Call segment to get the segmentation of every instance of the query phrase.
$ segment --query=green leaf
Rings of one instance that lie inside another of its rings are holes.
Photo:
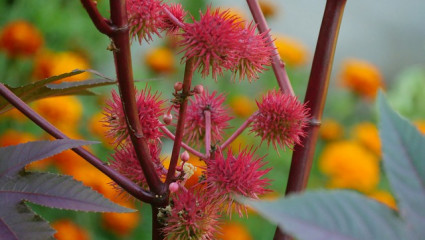
[[[298,195],[291,195],[273,202],[261,201],[241,200],[255,209],[266,218],[273,222],[278,224],[281,228],[295,237],[302,240],[364,240],[392,240],[409,239],[403,223],[397,215],[397,213],[384,205],[354,192],[344,191],[325,191],[309,192]]]
[[[383,164],[389,180],[398,201],[398,206],[402,215],[408,223],[408,225],[416,235],[418,240],[425,236],[425,155],[425,137],[411,124],[405,119],[393,111],[380,91],[378,99],[380,118],[379,130],[383,148]]]
[[[61,140],[47,141],[42,141],[30,142],[13,146],[4,147],[0,148],[0,180],[2,177],[15,175],[21,170],[28,164],[35,161],[44,159],[59,153],[67,149],[78,147],[95,143],[95,142],[79,140],[65,139],[59,139]]]
[[[0,240],[24,240],[28,239],[35,240],[39,240],[54,239],[52,235],[56,232],[49,225],[46,221],[29,209],[24,202],[12,203],[0,198]]]
[[[56,96],[73,95],[93,95],[93,93],[86,89],[102,86],[114,84],[116,83],[116,81],[103,75],[98,72],[94,70],[79,70],[77,69],[69,73],[65,73],[57,76],[50,77],[33,83],[18,87],[14,87],[6,86],[26,103],[28,103],[40,99],[48,97]],[[80,74],[85,72],[89,72],[98,76],[101,79],[94,79],[82,81],[74,82],[65,82],[58,84],[51,84],[54,82],[61,79],[72,76]],[[0,114],[9,110],[14,107],[4,98],[0,97]]]
[[[36,204],[56,208],[84,211],[105,212],[131,212],[132,210],[118,205],[105,198],[100,194],[85,186],[80,182],[75,180],[69,176],[58,175],[50,173],[29,172],[13,177],[7,177],[0,179],[0,199],[6,199],[7,201],[16,203],[22,200],[26,200]]]

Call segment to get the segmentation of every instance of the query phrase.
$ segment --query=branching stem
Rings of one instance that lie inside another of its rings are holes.
[[[285,63],[281,59],[270,33],[268,25],[257,0],[246,0],[254,20],[260,33],[267,33],[267,41],[272,45],[274,49],[274,53],[272,57],[272,67],[276,77],[279,86],[282,91],[286,94],[295,95],[287,73],[285,67]]]
[[[185,143],[183,142],[182,141],[181,145],[184,149],[196,156],[202,159],[205,159],[206,157],[205,155],[194,149]],[[175,140],[175,138],[174,134],[165,127],[166,126],[161,126],[160,129],[164,132],[166,136],[173,140]]]
[[[159,200],[151,193],[146,191],[136,184],[127,178],[123,176],[111,168],[95,156],[88,151],[80,147],[76,148],[71,149],[106,175],[134,197],[148,203],[154,203]],[[67,139],[69,138],[58,129],[37,113],[32,109],[24,102],[12,92],[4,85],[0,83],[0,94],[21,112],[30,119],[36,124],[48,133],[57,139]]]
[[[204,110],[205,124],[205,155],[207,159],[210,157],[211,147],[211,112],[208,110]]]
[[[186,113],[188,102],[187,96],[190,96],[190,91],[193,74],[195,70],[194,67],[194,59],[192,58],[186,61],[182,92],[180,95],[185,96],[182,100],[179,107],[179,116],[178,120],[173,148],[167,175],[165,183],[167,185],[173,181],[178,160],[183,136]]]
[[[223,150],[239,136],[251,123],[254,119],[254,118],[258,113],[258,111],[257,111],[251,115],[234,133],[220,146],[220,149]]]

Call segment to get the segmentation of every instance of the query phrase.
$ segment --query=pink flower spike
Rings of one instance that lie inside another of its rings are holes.
[[[269,172],[272,168],[264,169],[265,170],[260,169],[267,163],[262,161],[264,157],[258,158],[254,157],[255,151],[247,148],[240,150],[238,154],[234,155],[229,147],[226,158],[220,150],[215,153],[215,158],[208,162],[205,182],[207,185],[207,189],[208,195],[216,197],[220,203],[227,204],[227,213],[231,216],[232,209],[234,208],[242,218],[244,211],[246,214],[246,210],[245,206],[238,203],[233,200],[234,195],[242,195],[246,197],[257,199],[259,195],[261,195],[270,191],[266,188],[269,184],[270,179],[263,178],[265,174]]]
[[[238,47],[234,50],[234,54],[236,58],[234,62],[228,62],[229,66],[226,67],[233,71],[232,79],[235,80],[236,76],[239,75],[239,82],[246,77],[250,83],[254,79],[258,79],[258,73],[260,73],[266,68],[263,66],[270,66],[272,62],[272,57],[274,53],[274,49],[271,43],[267,41],[267,37],[268,31],[260,34],[255,34],[256,25],[251,23],[248,27],[242,30],[238,42],[239,42]]]
[[[183,24],[186,14],[187,14],[180,3],[176,4],[170,3],[172,4],[166,5],[168,4],[164,4],[163,7],[167,9],[171,15],[173,15],[175,19],[176,20],[180,22],[180,24]],[[162,18],[159,25],[162,30],[167,31],[167,33],[175,33],[179,30],[181,26],[180,26],[172,19],[165,13],[163,13]]]
[[[186,191],[182,190],[175,193],[171,201],[171,210],[169,213],[165,227],[162,229],[166,236],[166,239],[179,240],[199,239],[200,240],[211,240],[215,239],[215,235],[218,231],[219,225],[219,213],[217,205],[210,201],[205,193]]]
[[[225,98],[223,94],[218,95],[215,90],[211,95],[207,89],[201,94],[194,95],[194,98],[191,98],[187,111],[185,126],[185,137],[187,141],[199,145],[204,138],[205,134],[205,120],[204,111],[209,110],[211,114],[211,138],[212,144],[223,139],[224,129],[229,127],[228,121],[232,119],[228,114],[227,109],[223,105]]]
[[[134,182],[143,187],[146,188],[148,187],[142,170],[139,162],[136,155],[133,145],[129,142],[128,142],[120,146],[120,148],[116,149],[114,154],[112,154],[111,167]],[[156,171],[160,177],[165,177],[166,173],[166,169],[163,167],[162,162],[159,157],[160,152],[161,148],[160,147],[159,142],[150,142],[148,146],[149,148]]]
[[[292,149],[295,144],[301,144],[301,138],[305,136],[304,128],[308,125],[309,111],[305,106],[306,105],[299,102],[296,96],[289,95],[285,94],[280,91],[273,90],[264,95],[262,101],[257,103],[259,109],[258,113],[255,117],[251,126],[251,131],[262,138],[262,141],[266,140],[269,146],[271,142],[276,150],[278,145],[283,148],[288,147]]]
[[[161,124],[159,121],[159,117],[163,114],[164,110],[161,106],[164,102],[164,100],[160,100],[158,94],[151,94],[150,89],[147,87],[139,93],[136,93],[136,102],[138,110],[140,123],[142,127],[143,137],[149,140],[158,140],[160,136],[162,136],[160,129]],[[115,140],[116,145],[120,143],[128,137],[128,131],[124,113],[119,95],[113,90],[112,93],[112,99],[106,101],[106,106],[104,109],[104,118],[105,126],[108,127],[107,135]]]
[[[227,61],[233,61],[234,58],[232,49],[236,49],[239,44],[235,39],[238,39],[240,34],[240,19],[234,16],[230,15],[228,11],[221,11],[218,9],[213,12],[209,6],[204,14],[201,13],[199,22],[193,19],[193,23],[186,23],[184,27],[183,39],[179,43],[184,49],[181,51],[186,53],[185,54],[181,61],[186,61],[194,57],[195,61],[194,68],[200,67],[199,71],[201,72],[203,77],[209,75],[211,67],[212,77],[216,80],[218,75],[222,75],[224,65],[230,65]]]
[[[160,20],[162,17],[162,0],[126,0],[127,12],[130,28],[130,32],[133,38],[137,37],[140,44],[143,39],[148,42],[152,40],[152,35],[155,34],[160,36],[159,32],[158,32]]]

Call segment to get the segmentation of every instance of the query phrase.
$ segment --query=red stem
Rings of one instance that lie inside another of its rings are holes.
[[[306,130],[307,136],[302,140],[302,144],[295,146],[293,154],[286,191],[286,195],[296,192],[302,191],[306,188],[312,164],[320,125],[325,104],[328,86],[337,40],[346,0],[327,0],[321,27],[317,43],[308,85],[304,102],[308,105],[305,106],[310,109],[312,118],[310,124]],[[284,235],[277,228],[274,240],[288,239],[289,237]]]
[[[266,37],[268,41],[272,45],[274,49],[274,53],[272,57],[272,67],[276,77],[278,84],[280,88],[285,94],[294,95],[294,92],[285,68],[285,63],[281,59],[270,33],[266,20],[262,12],[259,4],[257,0],[246,0],[249,7],[254,20],[260,33],[266,33],[267,31]]]
[[[134,147],[146,180],[150,190],[160,196],[165,194],[167,189],[160,179],[155,170],[148,146],[143,134],[141,125],[139,119],[135,96],[135,89],[132,72],[132,68],[129,32],[125,1],[123,0],[110,0],[111,20],[113,25],[118,29],[111,37],[117,49],[114,53],[115,64],[119,90],[126,119],[129,135]]]
[[[183,84],[183,87],[181,95],[181,100],[177,125],[174,143],[171,157],[167,175],[165,183],[167,185],[174,180],[175,171],[179,156],[184,130],[184,126],[188,101],[187,97],[190,95],[190,91],[193,74],[195,70],[194,67],[194,62],[193,57],[186,62]]]
[[[250,124],[254,119],[255,115],[258,114],[258,111],[257,111],[251,115],[234,133],[220,146],[220,149],[223,150],[239,136]]]
[[[181,146],[189,152],[198,157],[202,159],[205,159],[206,157],[205,155],[194,149],[187,145],[187,144],[183,142],[182,141]],[[170,139],[175,140],[175,138],[174,134],[170,131],[164,126],[160,126],[160,128]]]
[[[211,145],[211,112],[208,110],[204,110],[205,124],[205,155],[207,159],[210,157]]]
[[[85,149],[79,147],[77,148],[73,148],[72,150],[106,175],[119,185],[121,187],[132,195],[132,196],[145,202],[153,203],[159,200],[151,193],[146,191],[136,184],[127,178],[121,175]],[[32,109],[24,102],[12,92],[4,85],[0,83],[0,94],[21,112],[48,133],[57,139],[67,139],[69,138],[58,129],[37,113]]]
[[[81,2],[84,7],[88,13],[92,21],[96,27],[99,31],[100,32],[108,36],[112,35],[114,31],[114,29],[108,24],[107,19],[103,18],[99,12],[93,0],[81,0]]]
[[[169,10],[164,3],[163,8],[163,10],[173,23],[174,23],[181,28],[185,27],[184,26],[184,23],[183,23],[176,18]]]

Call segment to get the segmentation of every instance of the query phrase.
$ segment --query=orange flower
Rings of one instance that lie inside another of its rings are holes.
[[[37,79],[42,79],[53,76],[60,75],[60,74],[70,72],[76,69],[82,70],[90,68],[89,62],[82,56],[76,53],[72,52],[62,52],[56,53],[45,51],[37,55],[35,59],[33,76]],[[86,72],[80,74],[65,78],[55,82],[56,83],[85,80],[89,78],[90,74]]]
[[[137,226],[140,221],[140,216],[139,212],[123,213],[118,213],[110,212],[102,214],[102,223],[104,228],[114,233],[119,236],[125,236],[130,234]],[[121,201],[119,204],[129,208],[135,209],[134,202],[130,201],[124,201],[126,202]]]
[[[277,36],[274,42],[280,56],[284,62],[291,66],[300,66],[306,64],[308,60],[309,55],[307,47],[298,40],[295,39],[287,36],[285,36],[279,35],[281,36]]]
[[[271,17],[273,17],[275,15],[277,7],[271,2],[266,0],[260,0],[259,3],[261,10],[266,18]]]
[[[81,227],[77,225],[71,221],[66,219],[62,219],[64,220],[59,220],[52,223],[51,226],[57,231],[54,236],[56,240],[88,240],[91,238],[90,237],[87,231]]]
[[[19,122],[24,122],[28,120],[28,118],[22,113],[17,109],[15,108],[12,109],[4,113],[3,114],[4,117],[8,117]]]
[[[414,123],[418,129],[422,134],[425,134],[425,120],[418,120],[414,122]]]
[[[95,114],[90,118],[89,123],[89,129],[92,133],[101,138],[105,146],[112,147],[111,143],[112,144],[113,142],[115,140],[107,137],[106,133],[108,130],[108,128],[104,125],[103,118],[105,117],[103,113],[100,112]]]
[[[326,145],[319,158],[319,169],[330,177],[329,187],[334,188],[349,188],[364,192],[368,192],[375,188],[379,181],[379,162],[375,155],[371,153],[356,142],[350,141],[341,141],[335,142]]]
[[[252,100],[246,96],[242,95],[238,95],[234,97],[230,100],[230,105],[232,109],[236,115],[242,118],[246,118],[250,116],[251,116],[252,112],[253,114],[257,108],[255,101]]]
[[[25,143],[30,141],[34,141],[36,140],[35,136],[29,133],[17,132],[19,131],[12,130],[8,130],[1,134],[0,141],[0,147],[4,147],[8,146],[15,145],[22,143]]]
[[[221,226],[221,234],[219,234],[219,238],[223,240],[252,240],[252,238],[249,232],[245,226],[239,223],[235,222],[228,222],[222,225]]]
[[[43,44],[44,40],[40,32],[33,25],[26,21],[22,20],[17,20],[7,24],[3,29],[0,34],[0,50],[4,50],[10,57],[27,56],[31,56],[35,54],[40,48]]]
[[[354,139],[376,154],[377,156],[381,156],[381,142],[379,137],[379,133],[377,127],[373,124],[368,122],[364,122],[358,124],[354,127],[353,132]]]
[[[160,73],[170,73],[174,71],[175,67],[175,59],[174,54],[169,48],[163,47],[157,47],[159,48],[154,48],[152,49],[146,54],[145,59],[146,63],[150,69],[151,69],[155,72]]]
[[[328,119],[324,120],[320,128],[319,133],[320,137],[325,140],[327,141],[331,141],[340,139],[343,135],[344,130],[342,126],[335,120],[331,119]]]
[[[397,209],[397,206],[394,198],[389,192],[385,191],[377,190],[367,195],[370,197],[382,203],[395,210]]]
[[[67,128],[74,127],[81,118],[82,116],[82,105],[80,101],[74,96],[61,96],[59,97],[52,97],[46,98],[39,100],[34,103],[34,107],[35,111],[52,123],[54,125],[61,129]]]
[[[190,159],[189,157],[188,163],[189,163],[196,167],[196,168],[193,175],[186,181],[185,186],[186,188],[190,188],[194,186],[199,183],[199,181],[204,172],[206,167],[206,163],[197,157],[190,154]]]
[[[350,89],[354,92],[360,95],[370,99],[374,99],[379,88],[384,88],[383,78],[380,71],[379,71],[378,67],[369,62],[363,60],[355,59],[347,59],[343,64],[342,68],[340,72],[340,79],[343,85],[344,86]]]

